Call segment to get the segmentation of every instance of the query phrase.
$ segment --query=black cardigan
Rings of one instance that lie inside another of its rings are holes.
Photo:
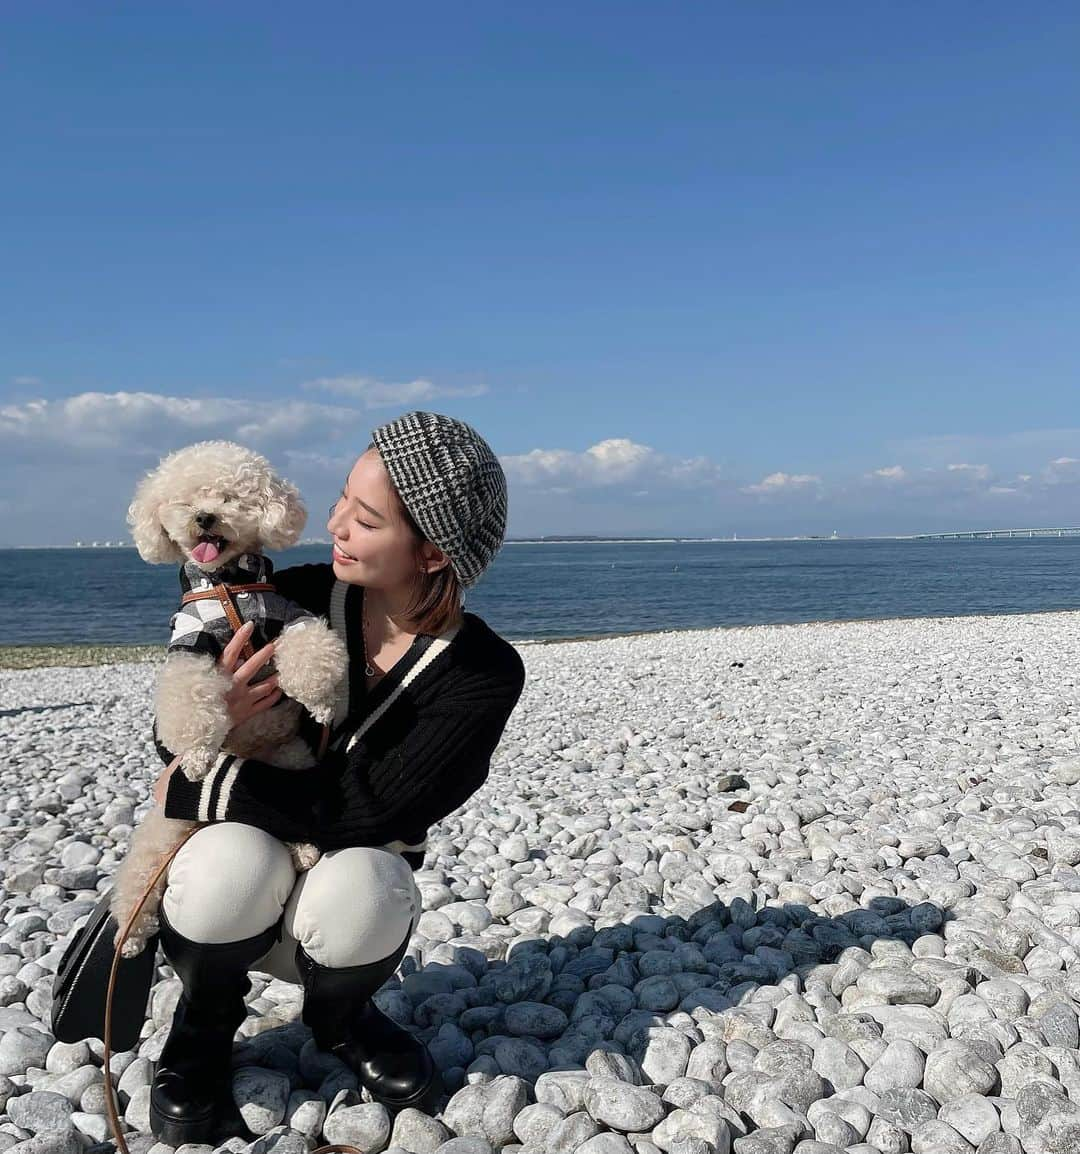
[[[348,736],[312,770],[280,769],[261,760],[222,754],[202,782],[192,782],[178,769],[171,774],[164,809],[166,817],[204,822],[237,821],[256,826],[283,840],[312,842],[325,851],[347,847],[394,845],[414,870],[422,866],[428,828],[459,808],[486,780],[491,758],[524,686],[525,668],[519,652],[477,616],[466,611],[459,631],[347,752]],[[365,697],[360,622],[363,589],[337,580],[329,563],[292,566],[273,575],[278,591],[344,632],[350,655],[350,684],[347,704],[343,698],[330,741],[355,731],[367,715],[385,699],[430,643],[428,635],[418,635],[407,652]],[[305,713],[304,736],[314,749],[320,728]],[[154,744],[166,765],[175,756],[158,740],[155,722]]]

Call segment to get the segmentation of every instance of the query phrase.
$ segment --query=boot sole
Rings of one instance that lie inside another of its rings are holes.
[[[417,1108],[426,1113],[434,1113],[434,1107],[445,1092],[445,1085],[438,1070],[436,1070],[431,1081],[421,1090],[416,1092],[407,1099],[392,1099],[376,1094],[369,1089],[372,1099],[384,1105],[388,1112],[393,1115],[407,1108]]]
[[[175,1119],[163,1114],[156,1109],[151,1099],[149,1112],[151,1131],[163,1144],[177,1147],[185,1143],[212,1144],[211,1139],[215,1134],[218,1127],[218,1110],[216,1106],[210,1108],[204,1113],[189,1119],[181,1120]]]

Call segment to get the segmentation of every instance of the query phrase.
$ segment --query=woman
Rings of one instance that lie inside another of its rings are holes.
[[[352,467],[326,526],[333,537],[332,562],[285,568],[273,578],[281,592],[327,620],[348,642],[350,681],[339,700],[328,750],[314,770],[294,771],[224,753],[200,783],[165,770],[153,791],[166,816],[209,823],[188,840],[170,864],[160,912],[162,948],[184,986],[151,1086],[151,1123],[154,1134],[170,1145],[207,1141],[224,1121],[236,1126],[230,1075],[233,1036],[246,1015],[247,970],[255,968],[304,985],[303,1017],[320,1048],[337,1054],[392,1113],[406,1106],[431,1107],[445,1090],[423,1042],[380,1012],[370,997],[397,970],[423,906],[411,873],[423,863],[427,830],[465,802],[485,781],[493,752],[524,686],[524,665],[517,651],[474,614],[464,612],[463,589],[476,583],[503,543],[507,509],[505,476],[494,453],[474,429],[459,420],[429,412],[411,412],[372,431],[372,442]],[[272,643],[239,665],[245,632],[239,632],[218,662],[233,679],[227,698],[233,723],[271,707],[280,695],[275,676],[250,686],[249,679],[272,655]],[[310,871],[296,875],[284,841],[313,841],[324,854]],[[410,674],[408,685],[358,739],[349,738]],[[305,736],[316,749],[319,730],[309,719]],[[154,730],[162,760],[173,759]]]

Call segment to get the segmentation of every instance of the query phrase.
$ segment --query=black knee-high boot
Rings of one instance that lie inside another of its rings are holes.
[[[377,962],[347,967],[328,968],[314,961],[299,942],[295,952],[296,967],[304,980],[302,1019],[311,1029],[318,1048],[335,1054],[354,1071],[361,1085],[392,1113],[411,1106],[432,1113],[446,1088],[425,1044],[410,1031],[381,1012],[371,997],[395,971],[409,944],[411,929],[394,953]]]
[[[234,1035],[247,1014],[244,999],[251,986],[247,968],[265,954],[278,939],[280,922],[249,938],[226,943],[197,943],[178,933],[160,909],[161,947],[183,985],[166,1042],[154,1070],[150,1103],[150,1118],[153,1134],[169,1145],[210,1142],[222,1123],[236,1129],[239,1118],[231,1099],[231,1064]]]

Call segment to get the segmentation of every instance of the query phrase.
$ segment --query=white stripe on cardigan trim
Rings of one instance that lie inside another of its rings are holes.
[[[460,628],[460,624],[452,627],[434,639],[414,665],[409,670],[387,698],[366,718],[362,724],[351,736],[345,750],[347,754],[362,734],[375,723],[396,699],[406,686],[444,650],[448,647]],[[340,744],[343,733],[335,743],[335,747]]]
[[[200,790],[197,817],[197,821],[204,823],[210,820],[209,805],[214,783],[223,766],[228,760],[231,755],[224,753],[219,755],[214,764],[202,781]]]
[[[229,797],[235,779],[245,759],[236,757],[229,768],[223,781],[214,816],[215,820],[225,821]]]

